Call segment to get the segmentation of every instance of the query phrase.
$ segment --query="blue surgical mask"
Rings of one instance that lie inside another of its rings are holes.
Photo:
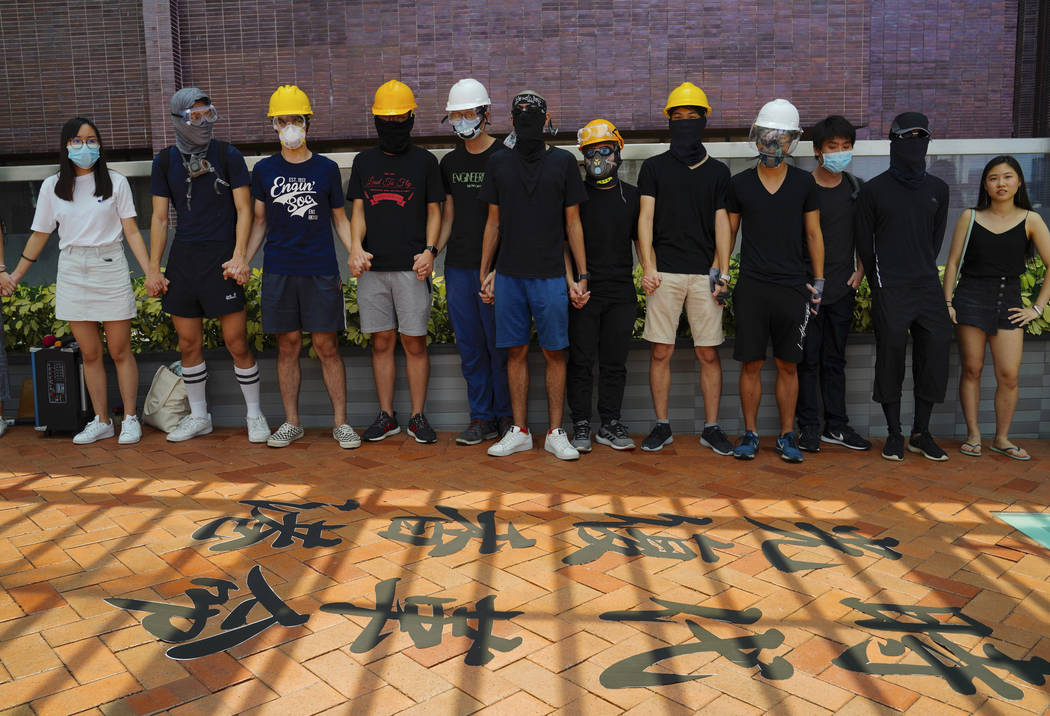
[[[74,164],[83,169],[88,169],[94,166],[100,155],[100,151],[99,147],[92,147],[84,144],[79,147],[67,147],[67,153],[70,159]]]
[[[475,138],[481,134],[481,125],[483,120],[480,117],[473,120],[462,119],[452,124],[453,129],[458,136],[466,140]]]
[[[850,163],[852,159],[852,152],[849,150],[831,153],[825,153],[822,155],[823,161],[823,167],[828,171],[834,173],[842,173]]]

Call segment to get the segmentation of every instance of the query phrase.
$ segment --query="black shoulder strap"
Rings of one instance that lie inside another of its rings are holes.
[[[860,190],[860,182],[855,176],[848,172],[843,172],[844,175],[849,182],[852,188],[850,198],[855,201],[858,198]]]
[[[218,162],[217,167],[220,171],[220,175],[223,180],[229,182],[228,160],[229,148],[229,143],[221,140],[214,140],[218,154]]]
[[[169,181],[169,173],[171,162],[171,155],[173,151],[177,151],[176,145],[171,145],[160,152],[159,157],[159,166],[170,193],[172,197],[174,197],[174,193]]]

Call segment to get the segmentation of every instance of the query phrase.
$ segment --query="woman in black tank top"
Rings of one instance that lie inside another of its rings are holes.
[[[995,402],[996,424],[991,450],[1017,460],[1030,460],[1029,453],[1011,442],[1008,436],[1018,398],[1018,375],[1021,363],[1024,326],[1040,317],[1050,296],[1050,283],[1045,281],[1038,296],[1028,308],[1022,305],[1019,276],[1025,272],[1028,259],[1036,249],[1045,264],[1050,263],[1050,232],[1042,218],[1032,211],[1021,167],[1012,156],[998,156],[985,165],[980,185],[977,206],[963,213],[955,227],[944,277],[944,293],[950,316],[955,323],[962,364],[960,398],[968,434],[960,449],[965,456],[980,457],[982,450],[978,411],[980,388],[986,345],[990,346],[995,366],[996,382]]]

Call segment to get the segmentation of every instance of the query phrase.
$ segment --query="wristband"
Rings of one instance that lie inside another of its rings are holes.
[[[576,281],[578,282],[591,279],[590,278],[590,274],[585,272],[586,273],[581,273],[576,275]]]
[[[730,275],[726,274],[721,274],[719,277],[719,281],[722,282],[729,283],[731,279]]]
[[[36,259],[27,257],[23,252],[20,257],[30,262],[30,263],[34,263],[38,260]]]

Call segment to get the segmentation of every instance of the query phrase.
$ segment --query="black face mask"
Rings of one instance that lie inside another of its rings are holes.
[[[535,111],[524,111],[513,114],[513,124],[516,137],[515,149],[527,159],[534,159],[543,156],[544,144],[542,133],[546,119],[545,114]]]
[[[929,142],[929,137],[903,137],[891,140],[890,149],[890,165],[889,172],[895,179],[912,188],[916,188],[921,185],[926,175],[926,158]]]
[[[404,121],[398,122],[384,119],[378,116],[374,116],[375,126],[379,136],[379,145],[382,151],[392,154],[401,154],[407,151],[411,145],[410,134],[414,124],[414,115]]]
[[[707,120],[706,115],[698,118],[673,120],[669,120],[670,144],[670,150],[673,155],[688,166],[694,165],[703,160],[707,153],[702,144],[702,139]]]

